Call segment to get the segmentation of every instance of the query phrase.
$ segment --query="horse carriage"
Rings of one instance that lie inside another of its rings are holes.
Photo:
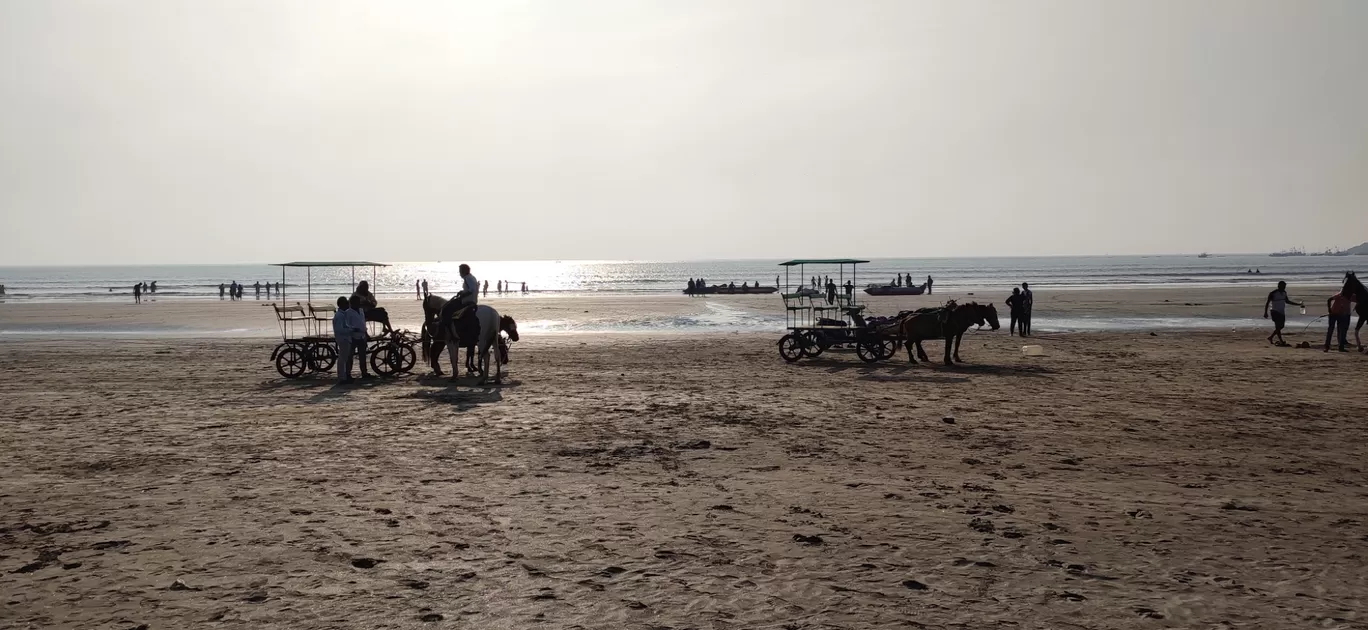
[[[871,322],[864,315],[865,308],[854,291],[858,265],[870,261],[850,259],[799,259],[780,263],[785,269],[785,280],[781,296],[785,305],[787,333],[779,341],[779,354],[786,362],[795,362],[802,358],[813,358],[832,348],[854,349],[861,360],[871,363],[891,357],[897,349],[897,323],[893,318]],[[830,285],[819,287],[807,281],[807,265],[835,266],[837,275],[829,280]],[[796,266],[799,277],[795,284],[790,276]]]
[[[356,290],[356,267],[371,267],[373,284],[376,280],[376,269],[389,265],[373,262],[347,261],[343,262],[292,262],[274,264],[281,267],[280,304],[272,303],[282,335],[282,342],[273,350],[271,358],[280,374],[285,378],[296,379],[311,373],[328,372],[335,364],[339,354],[332,330],[332,320],[337,308],[335,303],[316,304],[312,302],[312,269],[316,267],[329,268],[350,268],[351,288]],[[367,312],[367,325],[370,330],[367,352],[371,368],[378,376],[387,377],[410,372],[416,364],[418,337],[405,330],[391,330],[385,309],[373,309]],[[287,286],[285,271],[292,267],[306,269],[306,300],[287,307],[286,299]]]
[[[909,362],[916,363],[913,351],[924,361],[929,360],[920,344],[926,340],[941,339],[945,341],[945,364],[959,361],[959,348],[965,332],[973,326],[990,326],[993,331],[999,328],[995,307],[990,304],[948,302],[941,306],[901,312],[891,317],[868,317],[854,290],[857,266],[869,261],[849,259],[801,259],[780,263],[786,269],[784,290],[781,295],[785,304],[787,333],[779,340],[779,353],[784,360],[791,363],[803,358],[817,357],[830,348],[852,348],[862,361],[872,363],[893,357],[899,345],[907,345]],[[806,282],[805,265],[833,265],[837,267],[837,277],[827,280],[829,284]],[[797,285],[788,280],[793,267],[798,267],[799,278]],[[847,265],[850,273],[848,282],[846,277]]]

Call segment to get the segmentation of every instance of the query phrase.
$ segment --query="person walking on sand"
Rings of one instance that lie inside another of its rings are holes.
[[[1033,293],[1029,288],[1029,283],[1023,282],[1021,291],[1023,307],[1021,323],[1020,324],[1020,336],[1031,336],[1031,323],[1033,312]],[[930,292],[928,285],[928,293]]]
[[[261,295],[261,285],[260,281],[255,281],[254,284],[255,299],[260,299]]]
[[[415,280],[415,290],[416,300],[422,300],[421,285],[419,280]]]
[[[1352,309],[1351,304],[1353,296],[1341,290],[1327,300],[1328,319],[1329,323],[1323,352],[1329,352],[1332,338],[1338,328],[1338,351],[1347,353],[1347,335]]]
[[[352,382],[351,373],[353,361],[352,329],[349,322],[350,318],[350,305],[347,297],[339,297],[336,302],[337,308],[333,318],[333,325],[334,339],[337,346],[338,356],[336,364],[338,372],[337,379],[337,384],[348,384]]]
[[[141,304],[141,299],[142,287],[141,282],[137,284],[133,285],[133,295],[135,300],[135,304]]]
[[[1271,318],[1274,325],[1274,330],[1267,338],[1269,343],[1282,347],[1288,346],[1282,336],[1282,331],[1285,325],[1286,319],[1285,310],[1286,304],[1293,304],[1304,308],[1305,304],[1290,300],[1287,293],[1285,281],[1278,281],[1277,288],[1268,294],[1263,315],[1266,320]]]
[[[421,283],[422,295],[425,297],[429,295],[429,287],[427,279],[423,279]]]
[[[1023,302],[1023,298],[1019,288],[1013,287],[1012,295],[1007,298],[1005,302],[1009,309],[1010,319],[1009,336],[1017,333],[1017,329],[1022,316]]]

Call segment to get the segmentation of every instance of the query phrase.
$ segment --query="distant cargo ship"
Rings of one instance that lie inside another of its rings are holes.
[[[1269,256],[1274,257],[1281,257],[1304,256],[1307,254],[1303,250],[1295,248],[1289,250],[1271,253]]]
[[[1351,253],[1347,250],[1334,250],[1328,249],[1323,252],[1314,253],[1308,254],[1311,256],[1347,256]]]

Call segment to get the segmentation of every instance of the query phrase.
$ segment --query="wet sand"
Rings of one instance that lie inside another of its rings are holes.
[[[1255,331],[1040,335],[1048,356],[1027,359],[1004,330],[969,334],[962,367],[907,366],[904,358],[871,366],[839,353],[791,366],[777,358],[774,335],[529,337],[514,346],[510,378],[501,389],[454,385],[424,375],[337,389],[327,377],[284,382],[269,365],[270,339],[11,340],[0,342],[0,589],[2,628],[883,628],[1216,628],[1366,627],[1368,582],[1362,556],[1368,533],[1362,403],[1340,383],[1363,383],[1368,356],[1268,347]]]

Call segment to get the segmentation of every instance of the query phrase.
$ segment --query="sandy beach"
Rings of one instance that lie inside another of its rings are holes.
[[[1,408],[0,626],[11,628],[850,628],[1317,628],[1368,627],[1362,552],[1368,535],[1362,407],[1340,387],[1368,373],[1364,355],[1269,347],[1255,330],[1049,334],[1036,337],[1048,355],[1025,358],[1005,329],[969,333],[961,367],[908,366],[904,357],[869,367],[846,353],[788,366],[777,357],[774,334],[528,336],[514,347],[510,379],[499,389],[417,375],[342,389],[326,377],[285,382],[269,366],[270,339],[12,337],[0,342]],[[1126,294],[1160,312],[1178,300],[1257,314],[1261,298]],[[165,305],[95,314],[142,327],[205,307]],[[70,308],[5,304],[0,323],[51,316]],[[1112,295],[1046,295],[1046,303],[1096,310]],[[237,321],[261,308],[248,302],[208,311]],[[590,310],[613,304],[560,301],[542,308]],[[1320,342],[1322,327],[1288,339]],[[653,308],[701,308],[672,298]]]

